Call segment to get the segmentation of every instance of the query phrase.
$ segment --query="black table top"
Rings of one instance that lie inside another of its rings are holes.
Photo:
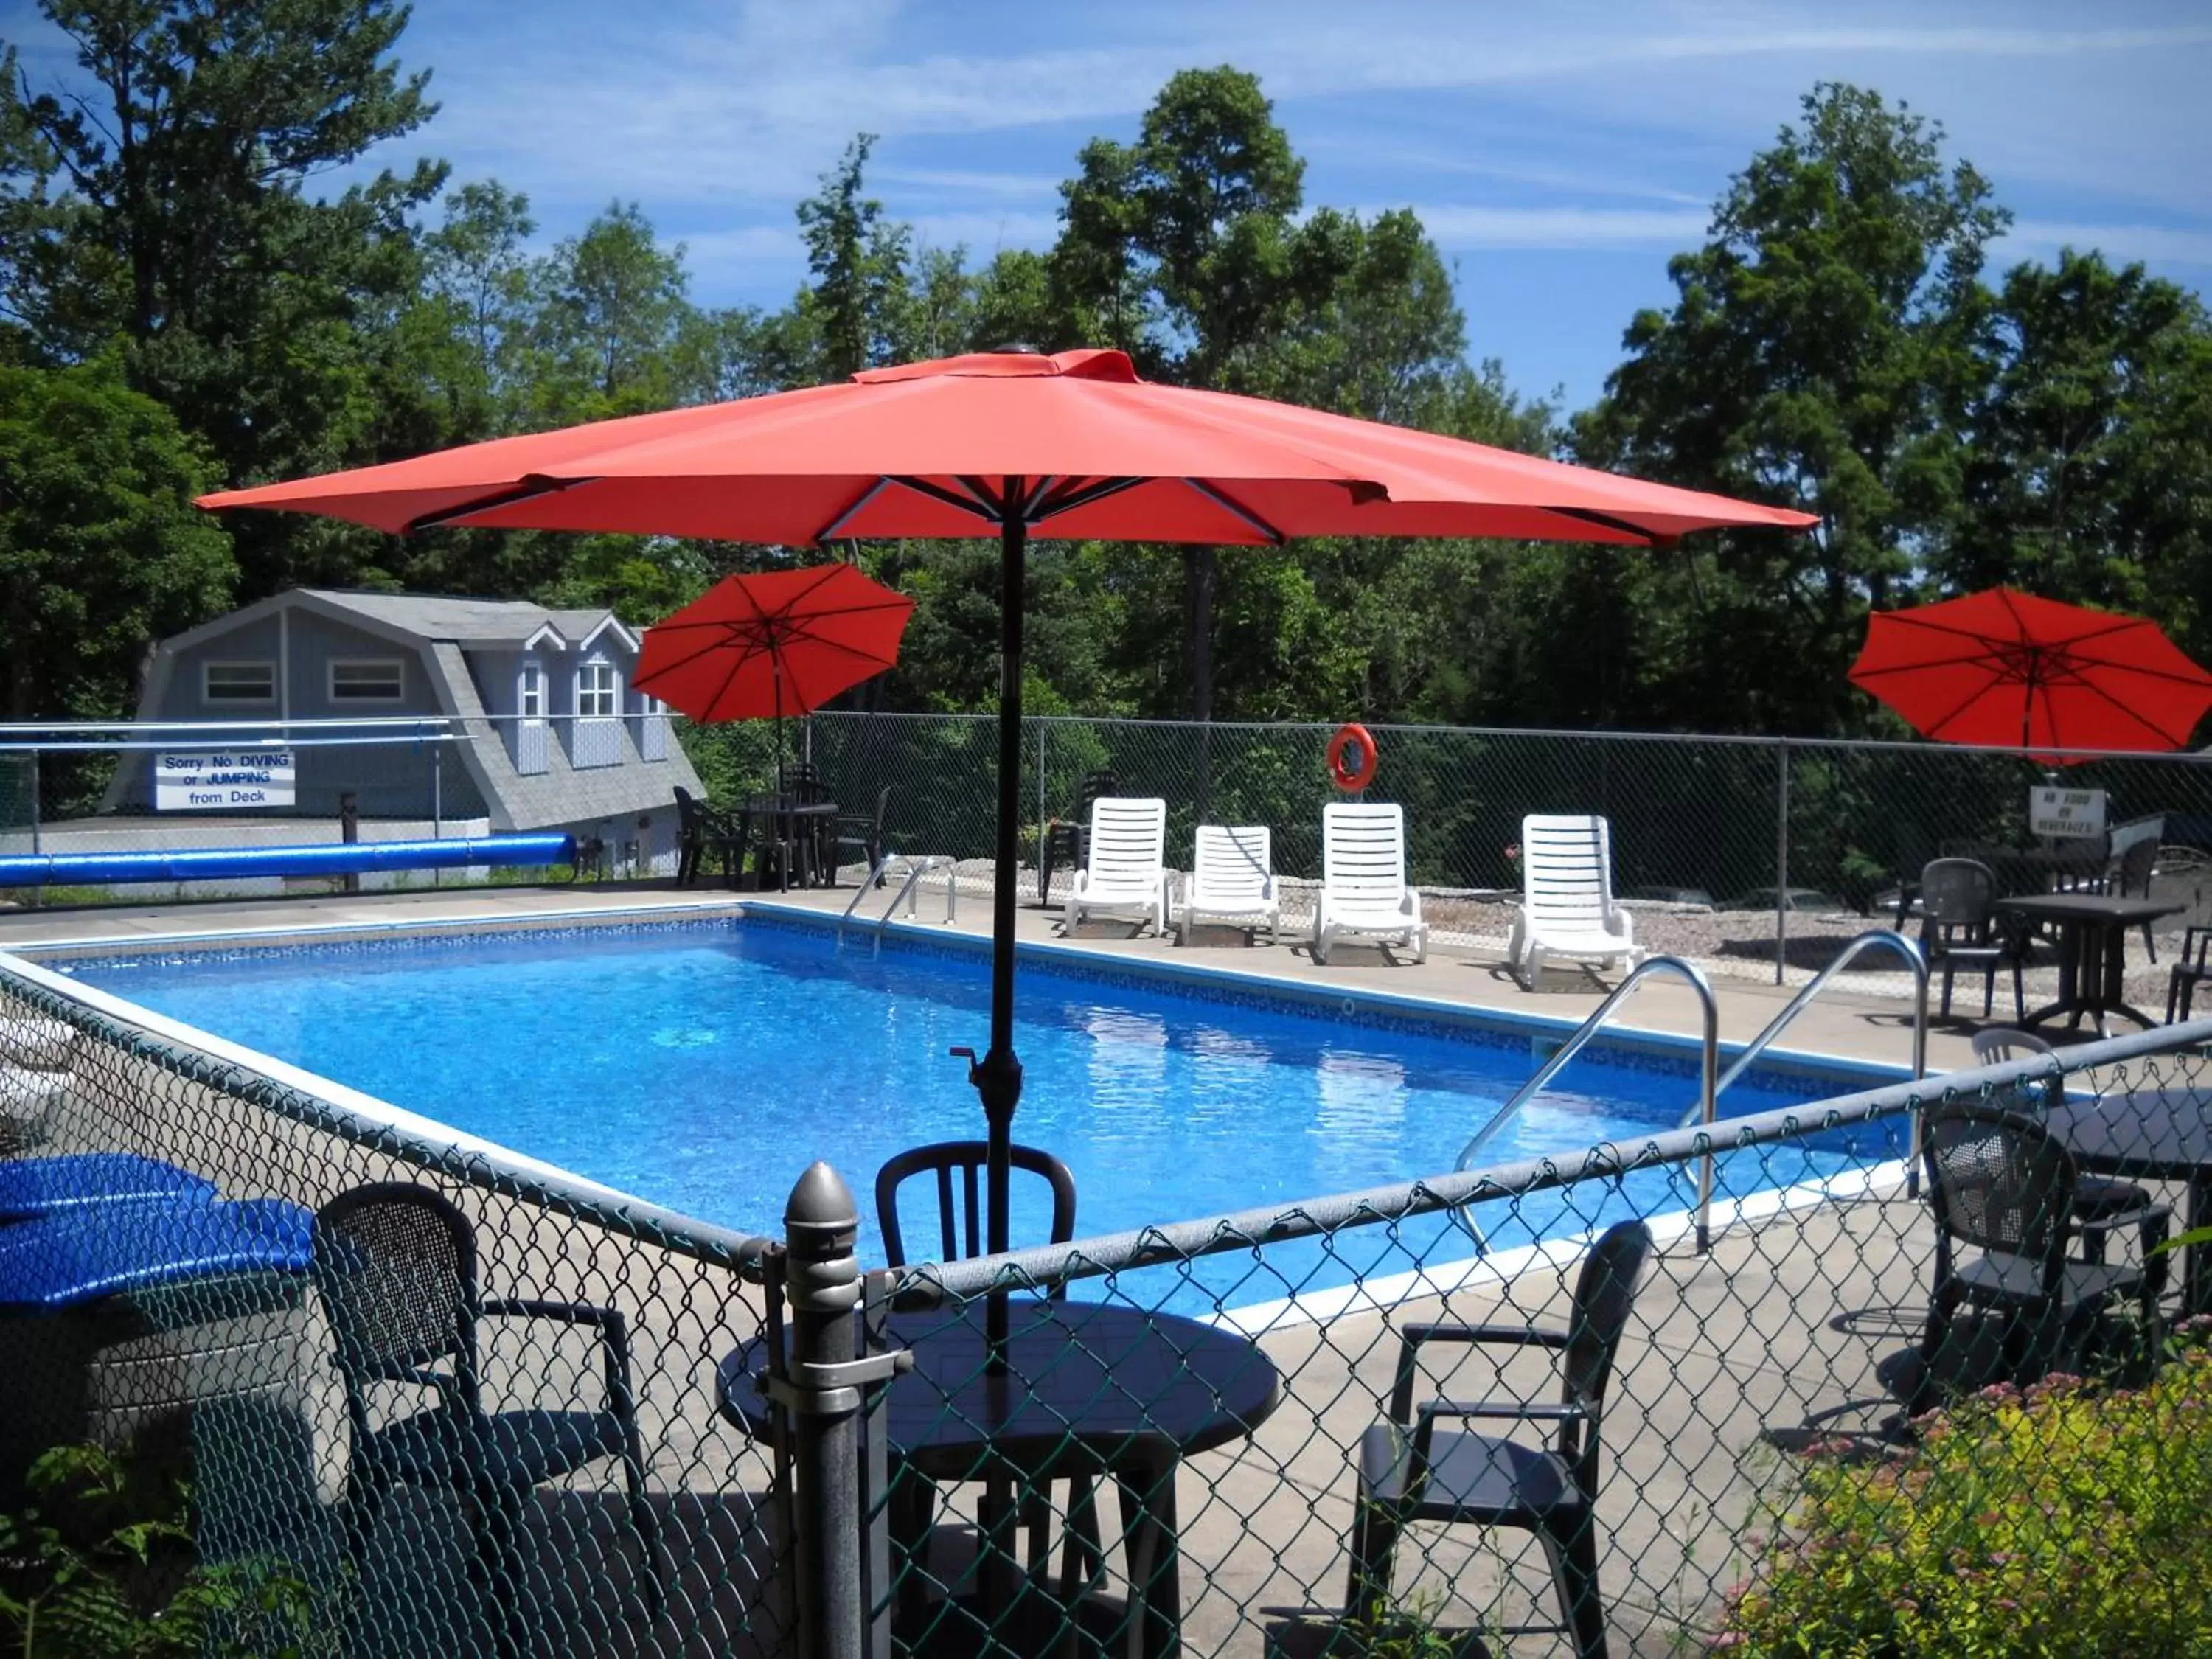
[[[833,815],[838,811],[837,803],[827,800],[802,802],[792,798],[769,796],[747,797],[738,810],[746,813],[774,814],[788,817]]]
[[[1019,1468],[1042,1468],[1078,1445],[1104,1462],[1144,1442],[1194,1454],[1247,1436],[1280,1404],[1280,1378],[1273,1364],[1248,1339],[1188,1319],[1125,1307],[1018,1297],[1010,1299],[1006,1374],[987,1376],[984,1306],[891,1316],[892,1342],[915,1352],[915,1368],[895,1379],[886,1407],[890,1449],[933,1479],[973,1479],[982,1447]],[[734,1349],[720,1364],[718,1392],[723,1416],[753,1433],[765,1432],[769,1408],[755,1380],[767,1364],[764,1337]]]
[[[1995,908],[2034,919],[2057,921],[2096,922],[2120,926],[2132,926],[2179,913],[2188,908],[2184,904],[2165,901],[2086,893],[2067,893],[2004,898],[1997,901]]]
[[[2180,1090],[2138,1091],[2051,1107],[2043,1119],[2047,1127],[2083,1167],[2097,1173],[2155,1179],[2185,1179],[2212,1165],[2212,1091]]]

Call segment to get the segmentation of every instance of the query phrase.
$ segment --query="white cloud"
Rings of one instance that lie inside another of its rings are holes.
[[[2018,221],[1996,246],[1993,264],[1998,268],[2025,258],[2051,263],[2063,247],[2100,251],[2113,264],[2137,262],[2212,268],[2212,230],[2125,223],[2079,223],[2027,219]]]
[[[1649,247],[1676,249],[1704,240],[1711,216],[1704,207],[1668,210],[1496,207],[1454,204],[1424,204],[1414,209],[1437,245],[1448,250],[1507,250]]]

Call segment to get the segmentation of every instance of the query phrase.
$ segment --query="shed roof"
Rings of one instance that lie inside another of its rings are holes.
[[[605,608],[554,610],[525,601],[370,592],[308,589],[301,591],[319,600],[377,623],[434,640],[451,641],[467,645],[520,644],[550,622],[567,641],[578,641],[610,617]]]

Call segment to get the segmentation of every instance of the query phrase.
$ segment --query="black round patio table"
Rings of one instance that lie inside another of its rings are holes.
[[[2045,1125],[2084,1172],[2128,1178],[2185,1182],[2188,1224],[2192,1231],[2212,1221],[2212,1090],[2142,1090],[2052,1106],[2042,1115]],[[2187,1249],[2184,1280],[2185,1312],[2204,1312],[2212,1296],[2212,1250],[2195,1245]]]
[[[890,1459],[933,1481],[961,1482],[1009,1474],[1030,1481],[1101,1473],[1115,1479],[1128,1509],[1127,1547],[1133,1583],[1145,1585],[1144,1652],[1173,1652],[1181,1630],[1175,1467],[1182,1457],[1247,1437],[1280,1404],[1280,1373],[1250,1340],[1190,1319],[1128,1307],[1014,1297],[1010,1303],[1006,1371],[988,1370],[982,1301],[959,1310],[892,1314],[888,1323],[891,1345],[912,1352],[915,1364],[893,1380],[884,1407]],[[728,1352],[719,1364],[719,1406],[725,1419],[757,1436],[768,1431],[770,1407],[758,1387],[769,1354],[765,1335]]]

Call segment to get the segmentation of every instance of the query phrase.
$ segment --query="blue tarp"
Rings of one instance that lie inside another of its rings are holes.
[[[0,1311],[52,1313],[119,1295],[246,1273],[304,1274],[313,1262],[313,1217],[311,1211],[283,1200],[265,1199],[229,1202],[137,1202],[123,1208],[94,1206],[0,1229]]]
[[[16,1221],[111,1203],[157,1200],[212,1202],[217,1194],[215,1183],[198,1175],[157,1160],[134,1154],[102,1152],[21,1158],[0,1162],[0,1220]]]
[[[0,857],[0,887],[186,881],[247,877],[329,876],[471,866],[543,866],[572,861],[575,848],[573,836],[547,832],[460,839],[339,842],[265,847],[215,848],[134,852],[69,853]]]

